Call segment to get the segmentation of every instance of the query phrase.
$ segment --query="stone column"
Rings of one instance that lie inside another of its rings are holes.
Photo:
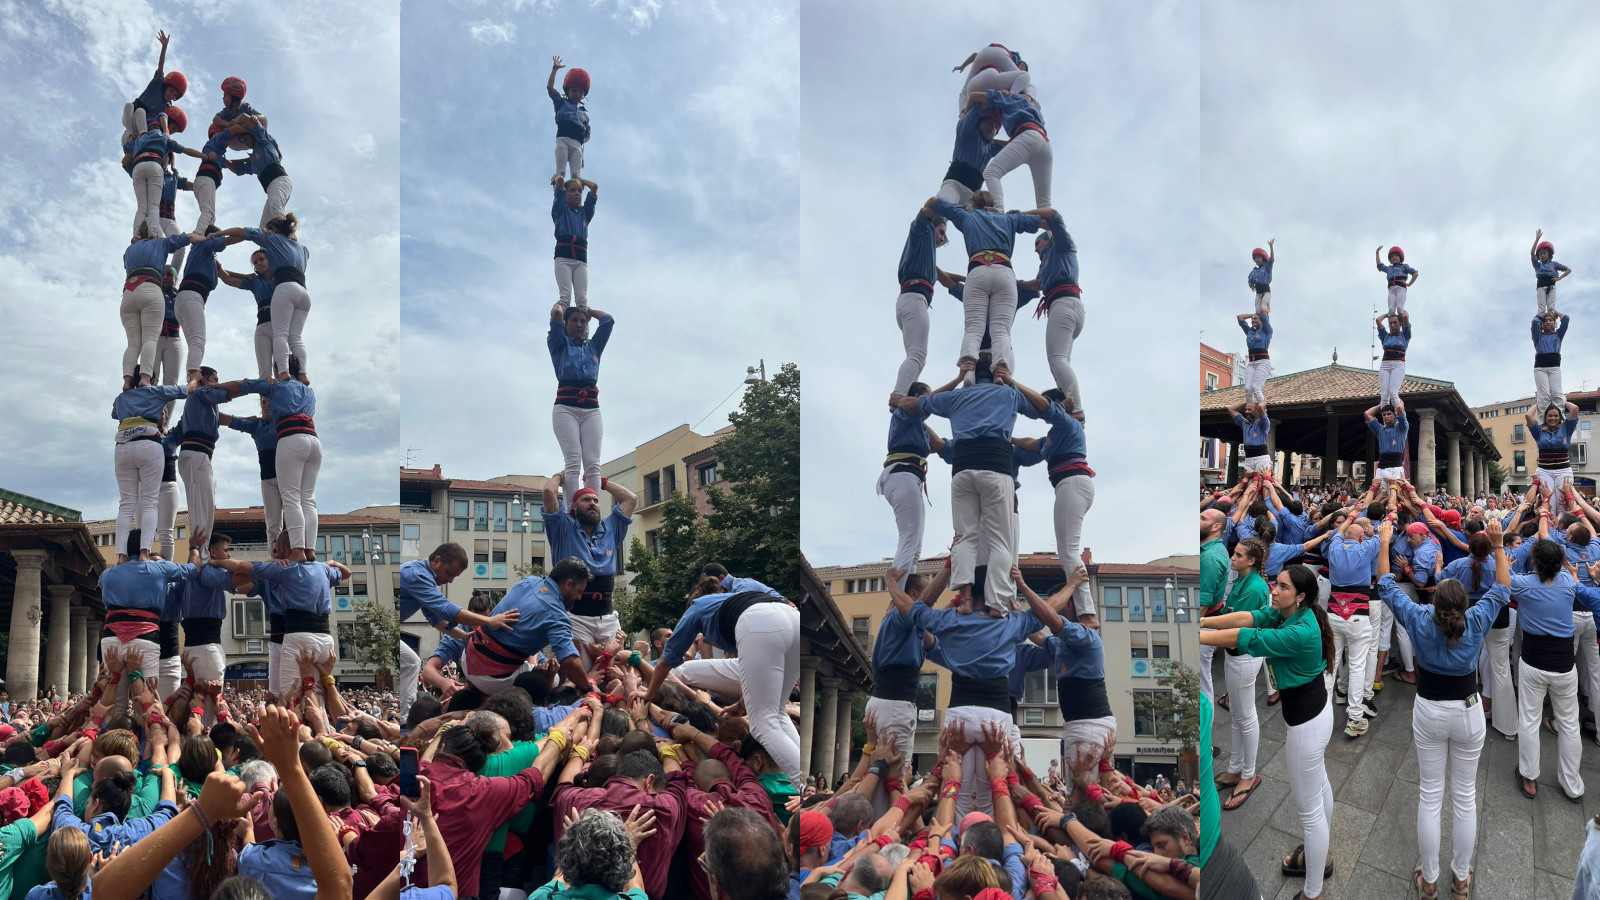
[[[49,553],[39,550],[12,550],[11,554],[17,566],[17,570],[10,622],[6,677],[6,685],[9,695],[17,701],[35,700],[38,691],[40,624],[42,616],[42,567]]]
[[[1435,426],[1436,410],[1432,408],[1424,408],[1418,411],[1417,457],[1417,467],[1413,479],[1419,492],[1431,492],[1437,490],[1437,471]]]
[[[71,602],[75,589],[70,585],[51,585],[49,589],[50,597],[50,607],[45,669],[44,688],[54,685],[59,695],[66,695],[70,689],[69,670],[71,635]]]
[[[1375,437],[1368,428],[1365,435],[1365,479],[1369,485],[1375,477],[1376,463],[1377,457]]]
[[[1325,486],[1331,486],[1337,482],[1337,471],[1339,444],[1338,416],[1335,412],[1327,414],[1325,451],[1322,461],[1322,476],[1321,483]]]
[[[1453,496],[1459,496],[1462,492],[1461,472],[1460,465],[1460,432],[1451,431],[1447,433],[1446,464],[1446,484],[1448,492]]]
[[[1274,427],[1269,429],[1267,440],[1267,456],[1269,460],[1269,470],[1272,474],[1273,478],[1282,483],[1287,476],[1287,471],[1280,472],[1276,445],[1277,429]]]
[[[829,782],[830,787],[835,774],[834,767],[834,752],[838,722],[838,704],[840,679],[832,677],[824,677],[819,679],[822,686],[822,704],[819,712],[820,728],[813,765]]]
[[[1240,481],[1240,460],[1241,444],[1234,442],[1227,442],[1228,459],[1226,480],[1226,484],[1230,487]]]
[[[1478,492],[1478,478],[1477,457],[1475,449],[1469,446],[1464,451],[1462,466],[1465,482],[1463,486],[1465,492],[1469,499],[1475,499]]]
[[[840,693],[838,702],[837,745],[834,761],[834,777],[850,772],[852,736],[853,692],[846,689]]]
[[[810,774],[813,742],[815,735],[817,658],[804,655],[801,659],[800,694],[801,719],[799,728],[800,740],[800,767],[803,772]]]
[[[87,631],[89,611],[87,607],[74,607],[71,611],[71,637],[69,657],[69,690],[75,694],[85,691],[89,683],[89,663],[90,657]]]

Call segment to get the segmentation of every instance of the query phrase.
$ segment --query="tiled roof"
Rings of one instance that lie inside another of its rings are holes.
[[[78,511],[26,495],[0,488],[0,524],[56,524],[82,521],[82,514]]]
[[[450,490],[519,493],[535,492],[539,489],[509,481],[487,481],[444,477],[440,466],[436,465],[430,469],[401,468],[400,475],[402,482],[435,484]]]
[[[1527,395],[1520,398],[1472,406],[1470,408],[1474,413],[1503,407],[1530,404],[1536,399],[1533,395]],[[1564,394],[1570,402],[1600,399],[1600,390],[1594,391],[1568,391]]]
[[[1269,408],[1274,405],[1305,404],[1377,397],[1379,392],[1378,371],[1334,365],[1269,378],[1265,384],[1264,392]],[[1243,384],[1200,394],[1200,411],[1221,410],[1243,399]],[[1418,376],[1408,372],[1401,388],[1401,394],[1429,394],[1453,390],[1452,382]]]

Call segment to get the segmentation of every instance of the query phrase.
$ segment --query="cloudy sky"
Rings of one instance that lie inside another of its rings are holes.
[[[593,91],[586,103],[593,127],[582,176],[601,185],[597,213],[590,229],[589,300],[618,319],[600,372],[606,460],[682,423],[714,431],[737,404],[747,366],[795,361],[806,335],[804,309],[817,295],[797,281],[799,29],[796,3],[624,0],[460,3],[406,4],[403,13],[403,221],[402,446],[414,466],[440,464],[457,477],[486,478],[508,473],[549,474],[562,464],[549,424],[556,383],[545,344],[550,306],[556,301],[549,180],[554,171],[554,119],[544,88],[552,54],[591,73]]]
[[[904,351],[894,317],[897,263],[910,221],[921,204],[938,190],[950,157],[962,78],[950,69],[990,41],[1003,43],[1028,59],[1049,130],[1054,154],[1053,200],[1078,244],[1087,323],[1072,356],[1085,398],[1089,463],[1098,474],[1096,503],[1085,524],[1084,542],[1101,562],[1139,562],[1196,549],[1191,520],[1151,517],[1152,501],[1191,494],[1194,458],[1195,145],[1198,134],[1195,17],[1185,4],[1102,5],[1018,2],[975,18],[971,2],[853,4],[843,0],[808,0],[802,22],[803,282],[812,304],[832,314],[811,319],[805,369],[803,448],[804,546],[813,564],[850,564],[892,555],[896,539],[892,513],[874,489],[885,451],[888,413],[884,405]],[[1023,475],[1021,550],[1053,552],[1052,493],[1045,472],[1036,467]],[[934,298],[927,383],[944,383],[954,372],[961,329],[960,306],[941,289]],[[1020,382],[1042,389],[1051,386],[1040,323],[1030,307],[1020,312],[1014,333]],[[940,553],[951,541],[948,465],[933,463],[924,554]],[[1006,178],[1008,207],[1032,200],[1031,179],[1021,169]],[[961,240],[952,228],[952,243],[939,252],[942,269],[965,271]],[[1028,235],[1017,243],[1018,275],[1032,278],[1038,265]],[[1043,435],[1040,425],[1019,418],[1018,435]],[[935,428],[948,437],[948,422],[935,419]]]
[[[1600,101],[1600,62],[1591,51],[1600,32],[1600,12],[1574,3],[1541,10],[1537,17],[1502,3],[1339,6],[1208,3],[1202,84],[1203,340],[1228,351],[1243,352],[1245,344],[1232,316],[1251,309],[1249,250],[1277,237],[1272,355],[1279,374],[1327,364],[1337,346],[1341,364],[1369,367],[1374,315],[1386,311],[1385,282],[1372,263],[1374,248],[1399,244],[1421,276],[1406,302],[1414,330],[1407,371],[1453,381],[1469,404],[1480,405],[1532,395],[1530,320],[1535,310],[1534,279],[1527,255],[1539,227],[1575,273],[1558,286],[1558,307],[1573,316],[1563,365],[1566,387],[1600,388],[1600,362],[1576,350],[1596,340],[1599,230],[1591,212],[1597,184],[1591,111]],[[1248,35],[1249,52],[1239,52],[1241,35]]]
[[[268,116],[296,188],[289,207],[301,217],[300,238],[313,252],[307,276],[313,303],[306,336],[325,458],[318,487],[319,507],[332,513],[395,500],[393,465],[398,456],[396,357],[398,270],[398,15],[363,6],[305,2],[215,5],[137,0],[59,0],[46,4],[1,0],[0,115],[9,123],[7,149],[0,157],[0,302],[5,315],[6,352],[0,355],[0,390],[7,426],[0,430],[0,486],[81,510],[88,518],[114,517],[117,500],[110,405],[120,386],[122,253],[128,242],[135,206],[129,179],[119,166],[122,107],[147,83],[158,59],[157,29],[173,35],[166,69],[185,72],[191,87],[180,103],[192,123],[179,142],[199,144],[211,115],[220,107],[220,80],[231,74],[247,79],[250,102]],[[254,304],[249,294],[220,285],[209,302],[207,361],[226,379],[254,376]],[[260,504],[256,454],[248,436],[225,433],[215,456],[219,507]],[[219,226],[256,225],[264,195],[253,178],[228,175],[218,193]],[[220,256],[228,269],[248,270],[250,244],[230,248]],[[191,227],[199,213],[191,195],[179,193],[179,224]],[[241,415],[254,412],[248,398],[232,405]],[[196,161],[184,158],[179,171],[192,177]]]

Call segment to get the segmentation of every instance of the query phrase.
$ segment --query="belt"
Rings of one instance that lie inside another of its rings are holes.
[[[1330,591],[1328,611],[1348,621],[1355,615],[1370,616],[1370,605],[1371,597],[1365,590],[1356,590],[1336,589]]]
[[[1403,277],[1402,279],[1389,279],[1388,283],[1390,287],[1398,286],[1402,287],[1406,287],[1406,281]]]
[[[1012,475],[1012,447],[1009,441],[1003,438],[970,438],[957,441],[952,451],[952,473],[958,473],[969,470],[992,471]]]
[[[273,279],[278,283],[291,282],[299,285],[305,287],[305,275],[302,269],[289,266],[283,266],[275,269],[273,273]]]
[[[998,265],[1007,267],[1011,267],[1011,261],[1009,255],[996,251],[980,251],[969,258],[969,271],[980,266]]]
[[[269,189],[271,183],[278,177],[287,175],[287,174],[281,163],[274,163],[261,172],[257,174],[258,181],[264,190]]]
[[[559,382],[555,400],[556,405],[588,409],[598,408],[598,385],[591,381]]]
[[[200,452],[209,457],[213,455],[217,438],[208,438],[200,432],[186,432],[180,447],[184,449]]]
[[[1241,446],[1244,458],[1268,455],[1268,449],[1266,444],[1245,444]]]
[[[165,660],[180,656],[179,623],[170,621],[160,621],[158,628],[159,659]]]
[[[901,282],[900,289],[902,293],[917,293],[922,295],[928,300],[931,306],[932,284],[929,280],[917,278],[913,278]]]
[[[468,661],[477,661],[469,667],[475,671],[471,674],[483,674],[491,677],[510,674],[522,666],[526,659],[526,655],[519,655],[506,648],[490,637],[481,628],[474,631],[468,640],[465,654]],[[484,664],[495,671],[482,671]]]
[[[179,285],[179,291],[193,291],[201,296],[203,301],[207,300],[210,292],[215,288],[215,282],[208,284],[202,281],[186,278]]]
[[[964,162],[952,160],[945,176],[945,180],[953,180],[974,191],[981,189],[983,185],[983,177],[979,169]]]
[[[282,613],[269,613],[268,616],[270,642],[282,645],[283,642],[284,630],[284,617]]]
[[[1261,350],[1250,350],[1248,353],[1248,359],[1252,362],[1270,359],[1268,350],[1263,349]]]
[[[728,645],[720,648],[732,655],[737,655],[736,637],[736,628],[739,618],[752,606],[770,603],[782,603],[790,605],[788,600],[763,591],[747,591],[736,594],[724,600],[717,613],[718,628]]]
[[[1384,361],[1404,361],[1406,357],[1404,350],[1398,350],[1384,349],[1382,359]]]
[[[286,609],[283,614],[284,634],[307,633],[328,633],[330,615],[301,610]]]
[[[1053,488],[1068,477],[1081,476],[1095,477],[1095,472],[1088,466],[1085,457],[1073,457],[1051,464],[1048,470],[1048,475]]]
[[[1534,364],[1534,368],[1552,368],[1561,366],[1561,353],[1557,351],[1555,352],[1536,352]]]
[[[568,258],[583,262],[587,262],[587,241],[585,237],[571,236],[562,237],[558,235],[555,250],[555,258]]]
[[[1005,712],[1010,712],[1009,680],[1004,677],[983,679],[963,677],[952,673],[951,680],[951,691],[947,708],[953,708],[966,706],[987,708]]]
[[[280,439],[293,434],[308,434],[312,436],[317,434],[312,417],[304,414],[297,414],[276,419],[276,426],[277,434]]]
[[[908,665],[885,665],[874,669],[871,696],[879,699],[899,701],[915,701],[920,674],[920,666]]]
[[[1402,466],[1404,461],[1403,453],[1396,451],[1394,452],[1385,452],[1380,454],[1377,463],[1377,468],[1394,468]]]
[[[927,459],[924,455],[912,452],[891,452],[886,457],[884,463],[885,468],[892,465],[905,465],[920,469],[925,472],[927,465]]]
[[[144,161],[151,161],[155,162],[159,165],[163,160],[163,155],[155,151],[144,151],[137,155],[133,161],[134,167]]]
[[[1551,451],[1540,450],[1538,461],[1538,467],[1542,469],[1561,469],[1570,468],[1570,454],[1567,450]]]
[[[1290,726],[1300,725],[1315,718],[1326,705],[1328,700],[1325,680],[1320,673],[1302,685],[1280,688],[1285,723]],[[1269,663],[1269,677],[1271,672]]]
[[[222,618],[193,618],[183,620],[184,645],[192,647],[220,643],[222,622]]]
[[[1048,142],[1049,140],[1047,132],[1042,125],[1034,122],[1025,122],[1013,131],[1009,129],[1011,138],[1014,139],[1026,131],[1036,131]]]
[[[275,446],[271,448],[258,448],[258,466],[261,481],[276,479],[276,469],[275,462],[276,450]]]
[[[201,163],[196,173],[196,177],[210,177],[219,187],[222,174],[222,170],[216,163],[208,160]]]

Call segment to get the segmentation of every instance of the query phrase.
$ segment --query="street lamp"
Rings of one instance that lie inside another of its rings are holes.
[[[521,526],[520,547],[519,558],[522,566],[527,566],[526,541],[528,532],[531,528],[531,514],[528,507],[524,501],[522,493],[514,495],[514,501],[521,512]]]
[[[747,376],[744,383],[748,385],[752,385],[766,380],[764,359],[761,359],[759,367],[751,367],[747,366]]]

